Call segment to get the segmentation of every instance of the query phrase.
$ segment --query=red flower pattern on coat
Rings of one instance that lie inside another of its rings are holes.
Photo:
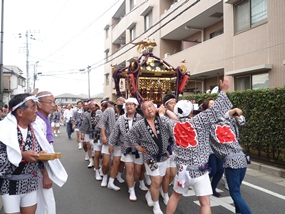
[[[235,135],[231,129],[230,130],[230,126],[226,125],[223,126],[217,125],[215,131],[216,136],[220,144],[221,142],[221,144],[237,142]]]
[[[181,123],[179,122],[175,124],[174,129],[174,135],[176,143],[177,146],[181,146],[185,148],[198,146],[197,145],[198,143],[197,138],[197,134],[195,129],[193,128],[191,123],[187,122]]]

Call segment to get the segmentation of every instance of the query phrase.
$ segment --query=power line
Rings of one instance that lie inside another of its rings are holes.
[[[100,64],[99,63],[107,59],[105,58],[104,58],[93,64],[91,66],[90,70],[93,70],[100,67],[105,64],[106,64],[123,55],[127,52],[134,48],[136,46],[133,46],[129,48],[122,53],[113,58],[112,59]],[[190,8],[197,4],[200,0],[197,0],[197,1],[193,3],[183,10],[178,14],[167,22],[161,26],[156,29],[155,31],[148,35],[150,36],[152,35],[165,26],[174,20],[179,16]],[[190,0],[185,0],[185,2],[180,5],[173,10],[168,14],[149,28],[148,31],[149,31],[155,27],[157,25],[167,18],[173,13],[189,1]],[[137,9],[144,4],[147,0],[145,1],[131,11],[132,12]],[[136,37],[135,39],[136,39],[142,36],[142,35],[146,33],[144,31],[143,33]],[[134,41],[127,43],[123,48],[132,43]],[[107,57],[112,57],[112,56],[117,53],[114,53],[111,55]],[[129,13],[124,16],[125,17],[131,13]],[[112,26],[117,24],[118,23],[114,23]],[[112,8],[114,6],[113,4]],[[110,9],[109,7],[108,11]],[[116,4],[118,1],[115,3]],[[56,74],[51,74],[54,75]],[[67,72],[66,74],[68,74]],[[97,65],[98,64],[100,65]],[[98,66],[95,66],[96,65]]]
[[[197,1],[193,3],[187,7],[178,14],[171,19],[167,22],[161,26],[156,29],[155,31],[148,35],[149,36],[153,35],[155,33],[162,28],[174,20],[178,17],[183,13],[189,9],[197,4],[201,0],[195,0]],[[168,17],[177,10],[189,1],[190,0],[185,0],[185,2],[180,5],[160,20],[150,27],[147,31],[149,31],[154,28],[154,27],[160,23],[165,19]],[[102,66],[102,65],[106,64],[123,55],[127,52],[134,48],[136,46],[133,46],[129,48],[122,53],[116,56],[110,60],[107,61],[98,65],[93,68],[91,68],[91,70],[95,69]],[[107,59],[107,57],[105,57],[105,58],[91,65],[91,67],[92,67],[97,64]],[[135,39],[139,38],[140,37],[146,33],[147,32],[143,32],[143,33],[136,37]],[[132,43],[134,41],[130,41],[132,42],[127,43],[123,48]],[[108,58],[111,57],[116,54],[116,52],[109,56],[108,57]]]
[[[57,15],[53,18],[49,25],[46,29],[49,30],[49,29],[52,25],[55,20],[56,20],[59,15],[60,13],[61,15],[61,12],[65,7],[70,0],[67,0],[63,6],[59,11]]]
[[[68,44],[74,40],[76,38],[82,33],[86,30],[96,22],[104,15],[116,5],[120,0],[117,0],[114,4],[105,11],[90,24],[84,29],[74,36],[62,46],[54,52],[46,57],[45,59],[46,59],[50,57],[66,46]]]
[[[52,63],[57,64],[63,65],[67,65],[67,64],[54,61],[48,60],[33,56],[29,56],[32,58],[43,61]],[[68,65],[74,67],[76,66],[74,65]]]

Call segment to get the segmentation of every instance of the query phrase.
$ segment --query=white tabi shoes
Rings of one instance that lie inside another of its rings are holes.
[[[101,178],[99,170],[95,170],[95,177],[97,181],[101,181],[102,180],[102,176]]]
[[[112,190],[119,191],[120,189],[120,187],[116,186],[114,183],[114,179],[110,178],[109,177],[109,181],[107,187]]]
[[[129,200],[132,202],[136,202],[137,200],[136,193],[135,195],[134,186],[133,188],[129,188],[129,192],[130,196],[129,194]]]
[[[148,206],[151,206],[149,207],[153,206],[153,202],[150,191],[148,191],[145,196]]]
[[[106,188],[107,187],[107,183],[108,175],[103,175],[103,178],[101,183],[101,187]]]
[[[141,184],[139,184],[139,188],[143,191],[148,191],[148,189],[145,185],[144,180],[138,182]]]
[[[78,145],[78,150],[81,150],[82,148],[82,142],[79,142]]]
[[[85,154],[85,161],[88,161],[89,160],[89,156],[87,152]]]
[[[117,181],[120,183],[124,183],[125,182],[123,178],[121,177],[121,173],[118,173],[116,177]]]
[[[94,162],[92,158],[90,158],[89,161],[89,163],[87,167],[90,168],[92,168],[94,166]]]
[[[153,213],[156,214],[163,214],[163,213],[160,208],[161,207],[155,208],[154,206],[153,211]]]

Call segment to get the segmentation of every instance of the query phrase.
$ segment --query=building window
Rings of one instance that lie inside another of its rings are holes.
[[[235,14],[235,32],[239,32],[243,30],[251,28],[253,25],[258,23],[267,19],[267,0],[244,0],[234,6]]]
[[[108,62],[108,59],[109,51],[107,51],[106,50],[105,55],[106,62]]]
[[[235,90],[238,91],[243,91],[247,89],[251,89],[251,83],[250,85],[251,79],[250,81],[250,76],[244,76],[242,77],[236,77],[235,80]]]
[[[268,73],[264,73],[264,74],[253,75],[252,78],[252,89],[254,90],[264,88],[268,88],[269,86],[269,78]]]
[[[133,41],[136,37],[136,26],[134,26],[130,31],[130,41]]]
[[[105,79],[106,85],[109,85],[109,73],[105,74]]]
[[[75,102],[76,100],[76,98],[72,98],[72,101]]]
[[[106,28],[105,32],[106,40],[109,36],[109,28]]]
[[[68,101],[68,98],[65,98],[65,101]]]
[[[268,88],[269,86],[269,78],[268,73],[262,73],[264,74],[246,75],[248,76],[235,77],[235,90],[240,91],[250,89],[257,90],[255,89]]]
[[[18,78],[18,85],[23,86],[23,82],[22,79]]]
[[[153,20],[152,15],[152,11],[151,11],[145,16],[144,20],[145,18],[145,30],[148,30],[152,25],[152,18]]]
[[[220,29],[210,34],[210,39],[223,34],[223,29],[224,28]]]
[[[134,8],[136,4],[136,0],[130,0],[130,11]]]

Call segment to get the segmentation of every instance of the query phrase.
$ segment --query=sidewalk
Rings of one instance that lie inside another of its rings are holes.
[[[254,170],[259,171],[271,176],[280,177],[285,178],[285,170],[275,167],[270,166],[265,164],[252,161],[251,160],[251,164],[248,165],[248,168]],[[4,214],[4,211],[2,209],[2,200],[0,197],[0,214]]]
[[[251,169],[259,171],[264,173],[270,175],[274,176],[279,177],[285,178],[285,169],[278,168],[276,167],[272,167],[272,166],[261,163],[255,162],[256,161],[251,161],[251,164],[248,165],[248,168]]]

